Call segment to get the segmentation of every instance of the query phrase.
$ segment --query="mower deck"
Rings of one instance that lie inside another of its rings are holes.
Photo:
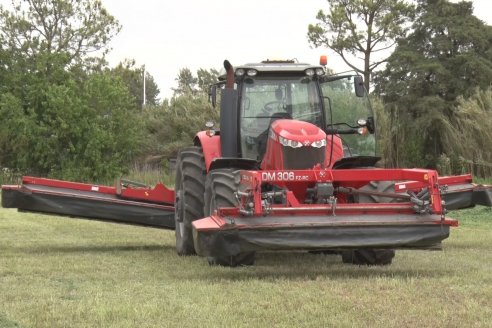
[[[24,178],[23,185],[2,186],[2,206],[6,208],[17,208],[21,211],[33,212],[50,213],[65,216],[76,217],[146,226],[168,229],[174,229],[174,206],[141,201],[122,198],[118,193],[116,188],[110,187],[62,182],[56,180]]]
[[[206,256],[231,256],[245,252],[265,250],[304,250],[358,248],[402,248],[439,249],[441,242],[449,236],[449,226],[455,226],[459,223],[452,219],[442,220],[439,215],[395,214],[393,215],[350,215],[330,216],[326,215],[308,216],[275,216],[253,217],[222,217],[215,215],[193,222],[193,230],[196,250],[199,255]]]

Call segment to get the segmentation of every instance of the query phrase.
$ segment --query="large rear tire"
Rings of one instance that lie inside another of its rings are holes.
[[[395,250],[389,249],[357,249],[353,250],[342,251],[342,262],[345,263],[359,265],[390,265],[395,255]],[[394,193],[394,183],[389,181],[372,181],[368,184],[360,189],[362,190],[393,193]],[[363,203],[385,203],[398,202],[397,198],[386,197],[375,195],[360,194],[358,197],[358,202]]]
[[[175,202],[175,226],[176,250],[179,255],[192,255],[196,254],[194,247],[192,231],[192,222],[203,217],[203,199],[206,171],[202,149],[199,147],[189,147],[181,151],[178,156],[177,164],[175,188],[176,201]]]
[[[390,193],[395,194],[394,187],[395,189],[395,183],[391,181],[372,181],[358,190],[372,192]],[[390,203],[401,202],[402,199],[390,197],[386,197],[378,195],[360,194],[358,197],[358,202],[363,203]]]
[[[218,169],[210,172],[207,176],[205,184],[205,191],[204,195],[205,201],[204,211],[205,215],[211,215],[218,207],[234,207],[238,205],[235,193],[238,189],[239,185],[239,172],[233,169]],[[231,256],[217,257],[208,257],[208,261],[210,265],[218,265],[231,267],[253,265],[255,261],[255,252],[246,252]]]

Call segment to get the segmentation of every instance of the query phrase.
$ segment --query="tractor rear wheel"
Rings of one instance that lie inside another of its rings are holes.
[[[389,249],[357,249],[353,250],[342,251],[342,262],[345,263],[359,265],[390,265],[395,255],[395,250]],[[381,192],[394,193],[394,183],[389,181],[371,181],[370,183],[360,189],[360,190]],[[363,203],[384,203],[398,202],[398,198],[384,197],[384,196],[365,194],[360,194],[358,197],[358,202]]]
[[[395,183],[391,181],[371,181],[371,182],[359,189],[359,190],[369,192],[377,192],[384,193],[395,194]],[[391,203],[400,202],[403,200],[399,198],[386,197],[378,195],[364,194],[358,194],[358,202],[363,203]]]
[[[205,202],[204,211],[205,215],[209,215],[213,214],[214,210],[220,207],[234,207],[238,205],[235,193],[238,189],[239,183],[239,172],[233,169],[217,169],[209,173],[206,179],[205,186]],[[253,265],[255,261],[255,252],[244,252],[233,256],[213,257],[208,257],[208,261],[210,265],[218,265],[231,267]]]
[[[199,147],[189,147],[181,151],[178,156],[176,173],[175,190],[175,226],[176,250],[179,255],[192,255],[196,254],[194,247],[192,232],[192,222],[203,217],[203,197],[205,181],[205,171],[206,171],[202,149]]]

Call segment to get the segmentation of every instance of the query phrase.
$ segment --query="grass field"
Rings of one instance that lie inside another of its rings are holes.
[[[461,220],[461,226],[453,231],[442,252],[398,251],[393,264],[386,267],[361,267],[342,264],[339,256],[302,253],[259,253],[256,266],[236,269],[209,266],[204,259],[196,257],[178,257],[174,251],[174,232],[160,230],[23,213],[0,208],[0,327],[333,327],[492,327],[492,210],[482,207],[452,212],[451,216]]]

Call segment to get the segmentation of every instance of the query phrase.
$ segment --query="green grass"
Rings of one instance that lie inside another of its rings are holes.
[[[14,210],[0,209],[0,327],[302,327],[490,327],[492,320],[492,210],[478,206],[474,209],[451,212],[451,216],[461,220],[461,226],[453,230],[442,252],[398,251],[393,264],[386,267],[360,267],[342,264],[340,257],[331,255],[313,255],[301,252],[259,253],[256,266],[236,269],[209,266],[202,257],[179,257],[174,253],[174,232],[145,228],[24,213],[19,213]]]

